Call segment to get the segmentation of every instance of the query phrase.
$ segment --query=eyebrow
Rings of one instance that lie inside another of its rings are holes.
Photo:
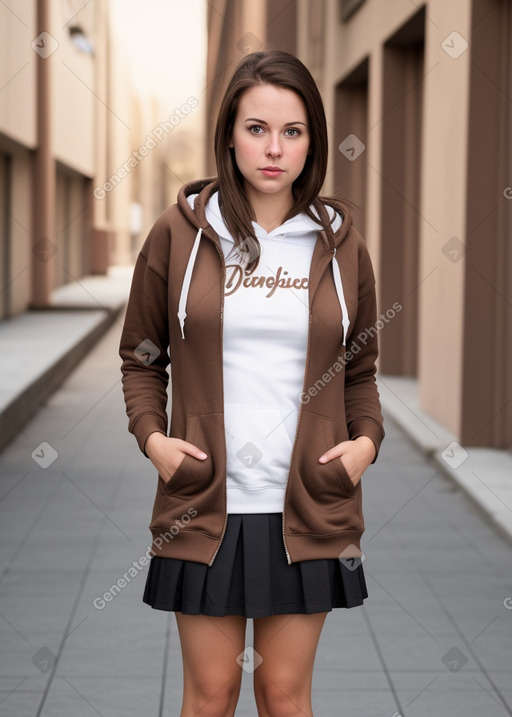
[[[268,123],[264,120],[256,118],[246,118],[244,121],[246,122],[251,121],[258,122],[256,123],[267,125]],[[303,125],[307,128],[307,124],[301,121],[294,121],[296,122],[291,122],[285,123],[284,127],[285,126],[290,126],[299,124]]]

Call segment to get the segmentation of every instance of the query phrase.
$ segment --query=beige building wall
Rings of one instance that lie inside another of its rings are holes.
[[[150,129],[162,119],[155,110],[148,122],[139,122],[140,100],[133,89],[125,58],[111,30],[109,0],[84,3],[79,0],[23,0],[18,3],[0,3],[0,281],[0,321],[35,307],[51,306],[54,288],[92,273],[105,273],[112,263],[132,264],[139,235],[134,235],[133,204],[142,206],[141,234],[148,231],[148,223],[170,203],[165,190],[157,191],[171,160],[162,147],[149,153],[137,168],[122,169],[131,156],[145,141],[146,123]],[[105,186],[113,175],[116,186]]]
[[[465,238],[466,234],[466,213],[467,191],[464,179],[467,171],[469,98],[471,54],[468,50],[455,60],[441,48],[441,42],[455,29],[464,38],[470,39],[471,25],[471,3],[465,0],[451,3],[431,0],[427,12],[436,18],[437,28],[426,22],[425,64],[427,72],[424,85],[424,100],[421,193],[420,201],[421,213],[426,219],[420,223],[420,280],[424,279],[419,290],[421,324],[418,373],[421,405],[429,413],[446,425],[458,436],[462,436],[462,425],[464,345],[464,307],[465,257],[455,264],[442,253],[442,247],[453,237]]]
[[[20,0],[13,11],[4,4],[0,6],[0,87],[2,88],[0,106],[0,132],[21,145],[33,148],[36,143],[36,116],[35,93],[32,91],[36,80],[36,56],[31,46],[36,18],[36,3],[32,0]]]
[[[10,159],[10,189],[8,193],[11,209],[11,218],[9,222],[2,211],[4,226],[10,234],[10,251],[6,260],[9,266],[2,266],[3,271],[2,290],[0,297],[0,316],[6,313],[14,315],[22,312],[29,303],[31,295],[30,268],[32,255],[30,248],[30,220],[31,173],[32,163],[29,151],[16,145],[7,145],[4,138],[4,146],[8,151]],[[5,180],[2,187],[5,189]]]
[[[91,240],[91,252],[92,256],[91,269],[93,273],[104,273],[110,262],[115,260],[114,243],[114,234],[111,230],[108,218],[108,195],[99,200],[93,192],[108,176],[108,131],[110,110],[106,101],[96,102],[94,116],[94,134],[95,138],[94,157],[94,164],[95,170],[92,191],[92,205],[90,214],[92,223]],[[110,68],[110,57],[111,35],[108,3],[103,2],[97,5],[94,20],[94,36],[101,39],[95,45],[94,85],[97,95],[101,98],[108,98],[110,84],[112,80]]]
[[[70,39],[70,28],[77,26],[81,27],[94,47],[103,44],[104,38],[96,35],[95,18],[96,9],[93,3],[86,5],[58,0],[51,0],[51,34],[60,45],[54,54],[48,58],[53,70],[52,105],[53,152],[56,159],[83,176],[92,178],[94,171],[94,149],[95,145],[94,118],[97,101],[95,94],[95,55],[79,51]]]
[[[103,177],[97,176],[97,185],[116,175],[115,187],[106,193],[107,221],[113,237],[111,245],[110,262],[115,261],[121,264],[128,264],[132,262],[130,230],[130,205],[132,198],[132,185],[135,170],[123,172],[123,164],[129,160],[134,146],[139,144],[134,124],[137,119],[133,116],[134,98],[133,91],[126,79],[129,74],[124,51],[120,44],[116,42],[115,37],[111,35],[108,52],[108,70],[109,82],[107,90],[108,103],[106,116],[107,132],[106,148],[107,152],[107,174]]]
[[[0,247],[0,317],[22,311],[30,300],[30,202],[31,188],[30,184],[31,152],[36,143],[35,94],[32,90],[35,82],[36,67],[35,54],[30,45],[33,38],[31,31],[35,22],[35,3],[27,0],[18,3],[15,14],[6,6],[0,5],[0,128],[0,207],[6,207],[6,202],[10,203],[10,210],[0,209],[0,230],[3,236],[9,234],[8,247],[4,239]]]

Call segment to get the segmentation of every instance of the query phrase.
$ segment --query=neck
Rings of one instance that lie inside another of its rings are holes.
[[[256,216],[256,221],[265,231],[269,232],[282,224],[285,217],[293,206],[294,202],[291,191],[286,195],[257,193],[249,191],[247,194]]]

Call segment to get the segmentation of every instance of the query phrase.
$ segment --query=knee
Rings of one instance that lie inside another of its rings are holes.
[[[233,715],[237,704],[240,690],[241,682],[238,677],[228,678],[224,675],[210,675],[209,677],[200,681],[196,679],[187,692],[186,702],[192,714],[204,717],[225,717],[229,715]]]
[[[274,671],[268,675],[258,669],[254,674],[254,687],[255,697],[259,708],[272,717],[292,717],[312,715],[310,689],[308,683],[297,681],[297,675],[290,671]]]

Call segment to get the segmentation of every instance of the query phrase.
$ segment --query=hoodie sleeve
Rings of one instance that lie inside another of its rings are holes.
[[[128,430],[135,436],[140,449],[146,456],[145,443],[151,433],[157,431],[167,435],[168,426],[167,407],[167,395],[169,355],[168,304],[168,273],[170,242],[170,228],[165,212],[156,222],[150,231],[136,261],[119,348],[121,360],[122,383],[127,415],[129,420]]]
[[[376,326],[377,316],[375,278],[368,250],[362,237],[356,232],[358,238],[359,268],[359,293],[357,315],[347,341],[345,377],[345,409],[350,440],[363,435],[368,436],[374,443],[376,452],[372,464],[376,461],[382,440],[384,436],[383,421],[378,390],[375,377],[378,352],[378,343]]]

